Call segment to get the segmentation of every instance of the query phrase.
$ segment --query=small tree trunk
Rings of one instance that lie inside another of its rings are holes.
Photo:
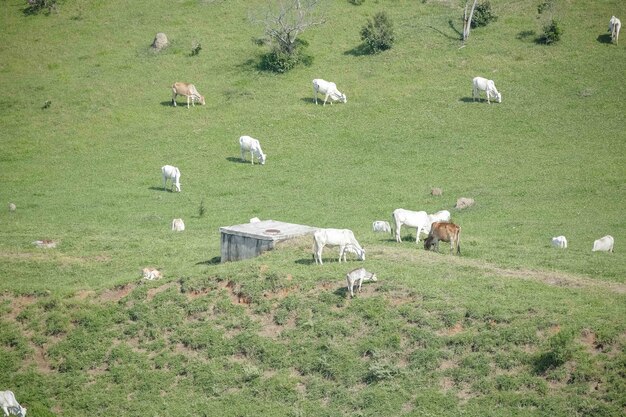
[[[470,11],[468,16],[467,10],[468,12],[468,2],[466,2],[464,13],[463,24],[463,44],[468,39],[470,32],[472,18],[475,7],[477,3],[477,0],[474,0],[473,4]]]

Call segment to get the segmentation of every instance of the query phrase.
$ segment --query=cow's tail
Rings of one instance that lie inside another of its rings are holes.
[[[457,255],[461,255],[460,241],[461,229],[460,225],[458,230],[457,237]]]

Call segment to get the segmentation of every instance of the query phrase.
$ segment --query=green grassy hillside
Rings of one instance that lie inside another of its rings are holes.
[[[494,415],[622,415],[625,411],[626,273],[624,204],[626,200],[625,47],[606,42],[609,16],[626,17],[626,4],[620,1],[555,1],[551,12],[565,30],[561,42],[547,47],[533,42],[548,15],[537,14],[538,1],[492,1],[498,21],[472,31],[466,46],[460,44],[462,5],[451,1],[367,0],[359,7],[342,0],[327,1],[318,6],[327,23],[303,33],[314,63],[279,76],[257,70],[264,27],[253,20],[264,13],[266,2],[236,0],[106,1],[63,0],[52,14],[25,14],[26,1],[0,0],[0,140],[0,205],[0,367],[0,389],[11,389],[33,416],[175,415],[355,416]],[[350,228],[367,251],[366,262],[335,263],[336,251],[326,249],[324,266],[312,264],[310,238],[288,243],[256,259],[220,265],[220,226],[244,223],[253,216],[321,227]],[[414,243],[414,231],[403,230],[403,243],[370,231],[372,220],[387,220],[398,207],[431,212],[447,208],[462,229],[462,257],[426,252]],[[397,40],[392,49],[378,55],[360,54],[359,31],[369,17],[382,9],[392,18]],[[331,79],[348,97],[347,104],[314,105],[311,79]],[[352,301],[345,296],[344,274],[360,265],[380,276]],[[193,82],[206,99],[206,106],[170,106],[172,82]],[[264,167],[240,162],[238,137],[245,134],[258,138],[269,158]],[[477,74],[493,79],[504,97],[501,104],[472,101],[471,80]],[[163,192],[159,168],[168,163],[181,168],[182,193]],[[614,254],[590,252],[594,240],[609,233],[616,239]],[[158,54],[149,50],[155,33],[165,31],[172,45]],[[148,265],[163,270],[162,281],[140,281],[140,269]],[[563,234],[569,239],[566,251],[550,247],[550,237]],[[457,197],[474,197],[476,205],[466,210],[454,210]],[[40,250],[31,243],[44,238],[59,241],[57,249]],[[175,216],[185,219],[186,232],[173,234],[168,227]],[[193,41],[202,43],[200,55],[190,56]],[[430,196],[430,187],[442,187],[443,197]]]

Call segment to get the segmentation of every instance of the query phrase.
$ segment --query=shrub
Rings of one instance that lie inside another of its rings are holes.
[[[192,43],[191,56],[195,56],[199,54],[202,49],[201,45],[199,42],[195,41]]]
[[[562,34],[562,30],[558,22],[554,19],[552,19],[551,22],[543,27],[543,32],[537,40],[537,42],[548,45],[556,42],[560,40]]]
[[[538,5],[537,10],[539,14],[541,14],[545,11],[552,9],[553,5],[553,0],[545,0]]]
[[[296,42],[297,45],[291,53],[286,52],[277,47],[273,48],[269,53],[262,55],[259,67],[262,70],[280,73],[285,73],[301,64],[308,66],[312,65],[313,57],[305,53],[304,50],[308,44],[306,41],[298,39]]]
[[[56,10],[56,6],[57,0],[28,0],[28,6],[26,10],[27,13],[34,14],[43,11],[47,14],[55,10]]]
[[[349,4],[350,3],[354,5],[359,5],[363,4],[365,0],[349,0]]]
[[[485,26],[491,22],[497,20],[497,16],[493,13],[491,9],[491,5],[489,1],[484,2],[479,4],[475,7],[474,12],[472,16],[471,27],[474,28],[478,27]]]
[[[385,12],[379,12],[374,16],[373,20],[368,20],[367,24],[361,29],[361,40],[364,42],[371,53],[377,53],[391,48],[395,40],[392,22]]]

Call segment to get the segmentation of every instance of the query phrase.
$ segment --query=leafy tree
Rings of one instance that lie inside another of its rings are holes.
[[[379,12],[374,16],[373,20],[368,19],[367,24],[362,28],[360,33],[362,42],[363,40],[371,53],[377,53],[391,48],[395,40],[395,36],[393,32],[393,27],[392,22],[385,12]]]
[[[560,40],[562,34],[562,30],[558,22],[554,18],[548,24],[543,27],[543,32],[536,41],[539,43],[545,44],[547,45],[552,44]]]
[[[476,5],[473,15],[472,14],[471,27],[473,28],[485,26],[491,22],[497,20],[497,16],[493,13],[491,9],[491,5],[489,1],[484,2]]]

